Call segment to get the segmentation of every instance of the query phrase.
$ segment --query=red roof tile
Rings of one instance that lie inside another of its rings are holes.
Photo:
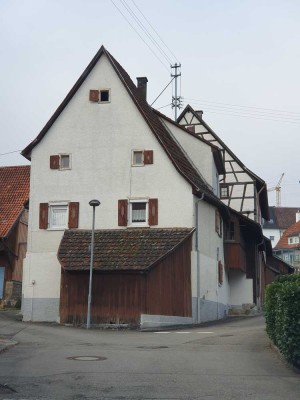
[[[127,229],[95,230],[95,236],[94,259],[94,270],[109,271],[132,270],[136,271],[147,270],[156,263],[168,254],[173,252],[177,246],[189,238],[194,231],[194,228],[185,228],[153,229],[145,228],[143,229]],[[62,267],[66,270],[89,270],[90,266],[90,252],[89,248],[91,241],[91,230],[65,230],[58,252],[58,258]]]
[[[291,249],[300,247],[300,243],[290,244],[288,242],[288,238],[294,236],[295,236],[299,237],[300,227],[300,221],[298,221],[291,226],[284,232],[282,236],[278,242],[275,247],[275,249]]]
[[[24,207],[24,202],[29,199],[30,175],[30,166],[12,166],[8,167],[0,167],[0,237],[5,237],[13,226]]]

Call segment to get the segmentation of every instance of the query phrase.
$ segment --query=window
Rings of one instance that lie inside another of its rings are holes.
[[[184,127],[189,131],[193,133],[195,133],[195,125],[188,125]]]
[[[229,186],[225,184],[221,184],[220,187],[220,197],[223,198],[228,198],[229,196]]]
[[[68,154],[61,154],[60,157],[60,169],[70,169],[70,155]]]
[[[132,150],[132,166],[142,166],[146,165],[153,164],[153,150]]]
[[[39,229],[64,229],[68,228],[70,229],[74,229],[78,228],[79,220],[79,202],[53,202],[51,203],[40,203],[39,216]]]
[[[148,203],[146,202],[131,202],[130,206],[131,214],[131,223],[134,224],[146,223],[147,207]]]
[[[296,262],[297,261],[298,263],[299,259],[299,254],[296,254],[294,257]]]
[[[49,229],[63,229],[67,228],[68,218],[68,208],[67,204],[62,204],[58,205],[57,204],[53,205],[49,205]]]
[[[289,244],[293,244],[294,242],[294,238],[292,237],[290,238],[288,238],[288,242]]]
[[[275,240],[275,237],[274,236],[270,236],[270,240],[273,241]]]
[[[134,150],[132,153],[132,165],[135,166],[140,166],[144,165],[144,162],[143,151]]]
[[[55,169],[62,170],[71,169],[71,155],[69,154],[60,154],[58,155],[51,155],[50,158],[50,169]]]
[[[100,101],[101,103],[105,102],[109,102],[110,100],[110,95],[109,97],[110,93],[109,90],[105,89],[107,90],[100,90]]]
[[[234,221],[230,221],[229,226],[229,228],[227,232],[227,240],[231,240],[231,241],[235,240],[235,225]]]
[[[136,227],[141,226],[147,226],[158,225],[158,199],[153,199],[130,199],[118,200],[118,226],[132,226]]]
[[[91,89],[89,92],[89,98],[90,102],[99,103],[106,103],[110,102],[110,89],[100,89],[102,90],[95,89]]]

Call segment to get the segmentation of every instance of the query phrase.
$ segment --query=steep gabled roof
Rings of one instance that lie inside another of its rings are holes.
[[[118,229],[106,230],[95,230],[95,237],[94,260],[94,270],[99,271],[146,271],[170,254],[181,244],[191,236],[195,229],[191,228],[161,229],[130,229],[122,230]],[[89,246],[91,238],[91,230],[74,230],[65,230],[58,252],[58,258],[62,267],[66,270],[78,271],[83,270],[89,270],[90,266],[90,255]]]
[[[271,206],[273,207],[269,207],[270,221],[265,221],[263,227],[265,229],[277,229],[282,230],[286,229],[292,225],[296,222],[296,214],[300,209],[300,207],[296,208],[297,207],[279,207]]]
[[[288,238],[294,236],[295,236],[299,237],[300,227],[300,220],[292,225],[286,230],[285,231],[278,242],[275,247],[275,249],[289,249],[300,248],[300,243],[289,244],[288,242]]]
[[[30,159],[31,151],[43,138],[70,101],[96,64],[102,55],[105,54],[134,102],[153,133],[162,146],[168,156],[177,170],[191,185],[195,194],[204,195],[205,200],[214,204],[219,207],[223,215],[227,215],[226,209],[221,201],[213,193],[203,180],[199,173],[193,165],[177,142],[172,137],[158,117],[153,111],[144,98],[125,70],[102,45],[100,49],[97,53],[88,66],[47,123],[37,137],[23,150],[21,154],[28,159]]]
[[[188,112],[192,113],[199,121],[216,140],[222,146],[247,174],[249,174],[256,183],[256,188],[259,193],[260,191],[260,203],[264,218],[267,219],[269,218],[269,214],[267,188],[266,182],[259,177],[246,167],[236,155],[232,151],[220,138],[210,127],[202,118],[197,111],[196,111],[188,104],[177,119],[178,123],[183,119],[184,115]]]
[[[24,204],[29,198],[30,176],[30,166],[10,166],[8,167],[0,167],[0,237],[2,238],[6,237],[18,219],[24,208]]]

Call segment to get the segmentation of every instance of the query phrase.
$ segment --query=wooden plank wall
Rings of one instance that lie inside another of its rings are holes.
[[[191,238],[184,243],[172,254],[161,262],[151,270],[147,277],[146,313],[146,314],[157,315],[175,316],[192,317],[191,272],[191,252],[192,240]]]

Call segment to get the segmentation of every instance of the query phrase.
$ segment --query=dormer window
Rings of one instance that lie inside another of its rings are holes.
[[[295,236],[293,237],[289,237],[288,240],[288,244],[295,244],[299,243],[299,237]]]

